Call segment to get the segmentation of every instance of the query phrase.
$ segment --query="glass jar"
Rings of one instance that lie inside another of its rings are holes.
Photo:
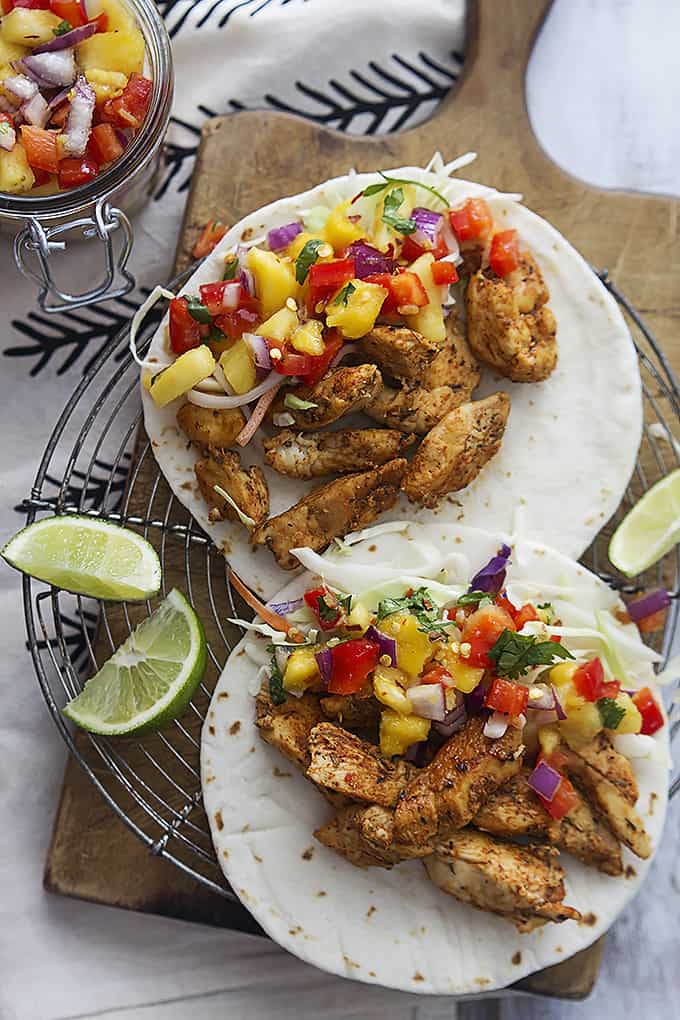
[[[0,194],[0,229],[14,232],[14,259],[19,270],[39,286],[39,306],[47,313],[77,308],[124,295],[134,287],[135,281],[126,266],[133,243],[133,232],[129,217],[150,198],[162,157],[162,148],[170,117],[174,82],[170,41],[163,21],[153,0],[123,0],[136,17],[145,41],[145,73],[154,80],[151,102],[141,130],[132,140],[122,156],[92,181],[74,189],[40,197]],[[84,239],[102,246],[103,276],[95,286],[79,295],[59,290],[50,263],[56,257],[63,258],[71,241]]]

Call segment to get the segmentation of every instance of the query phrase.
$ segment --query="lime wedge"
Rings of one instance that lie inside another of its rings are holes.
[[[96,674],[88,680],[82,692],[65,706],[63,714],[83,729],[101,735],[139,735],[156,730],[183,713],[204,673],[207,659],[206,639],[200,620],[187,600],[177,589],[173,589],[150,617],[143,621]]]
[[[157,593],[160,587],[161,573],[160,561],[153,547],[139,535],[125,528],[99,519],[75,515],[66,515],[46,518],[29,525],[17,534],[5,545],[0,554],[10,565],[23,572],[64,590],[96,598],[118,601],[144,600]]]
[[[628,513],[616,530],[610,542],[608,556],[614,566],[628,576],[632,577],[644,571],[657,562],[680,541],[680,467],[651,487]]]

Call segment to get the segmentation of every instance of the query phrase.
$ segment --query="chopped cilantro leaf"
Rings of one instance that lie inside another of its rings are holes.
[[[224,281],[229,281],[235,279],[239,271],[239,263],[237,257],[233,257],[225,263],[225,266],[222,279]]]
[[[64,19],[53,29],[53,35],[56,37],[61,36],[72,30],[72,25],[68,21]]]
[[[552,664],[556,658],[573,659],[573,655],[559,643],[548,641],[539,641],[536,635],[524,635],[505,629],[488,652],[488,656],[496,665],[496,673],[500,676],[507,676],[516,680],[535,666]]]
[[[283,685],[283,678],[277,664],[274,656],[272,656],[270,667],[269,687],[269,691],[272,702],[276,705],[282,704],[286,701],[287,695]]]
[[[598,700],[596,704],[601,718],[603,727],[614,731],[618,726],[625,714],[625,708],[618,704],[614,698],[605,697]]]
[[[191,296],[187,296],[187,309],[190,315],[199,323],[209,325],[212,323],[212,318],[208,309],[198,298]]]
[[[284,399],[284,406],[293,410],[309,410],[318,407],[317,403],[303,399],[291,393],[287,393]]]
[[[365,197],[370,197],[379,193],[394,184],[401,184],[412,185],[424,189],[437,198],[446,206],[450,205],[448,201],[437,189],[415,180],[395,178],[389,176],[380,171],[380,175],[384,178],[384,182],[380,182],[369,186],[361,193]]]
[[[352,282],[348,282],[342,289],[335,298],[332,303],[334,305],[342,304],[346,307],[351,296],[356,290],[356,286]]]
[[[296,280],[300,285],[304,284],[310,269],[312,265],[316,262],[319,248],[323,245],[323,241],[319,239],[311,239],[304,245],[297,258],[295,264]]]
[[[378,605],[377,614],[377,624],[386,617],[398,612],[409,612],[416,617],[419,623],[419,630],[426,632],[441,630],[445,627],[454,625],[455,621],[446,620],[441,618],[439,609],[432,601],[427,588],[421,587],[410,595],[406,595],[400,598],[389,598],[381,600]]]
[[[404,200],[403,190],[400,188],[396,188],[384,197],[382,220],[396,232],[406,235],[414,233],[417,228],[416,221],[399,216],[398,211]]]
[[[493,600],[486,591],[473,591],[462,595],[456,600],[456,607],[461,607],[475,605],[482,606],[482,604],[492,604]]]

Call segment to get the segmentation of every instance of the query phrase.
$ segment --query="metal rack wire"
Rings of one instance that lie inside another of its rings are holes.
[[[69,595],[24,577],[23,594],[27,635],[37,677],[50,712],[66,745],[115,813],[155,854],[163,857],[219,895],[235,900],[214,857],[207,820],[202,809],[199,760],[200,730],[215,682],[239,634],[225,619],[245,610],[237,609],[224,558],[171,493],[156,464],[141,425],[137,369],[128,352],[125,328],[91,367],[67,403],[46,446],[29,499],[23,502],[29,524],[41,514],[89,513],[134,527],[152,542],[160,554],[164,575],[182,573],[185,593],[201,609],[209,640],[209,665],[206,676],[184,716],[162,732],[139,740],[112,740],[81,734],[75,739],[60,710],[81,688],[85,678],[97,670],[142,617],[153,610],[153,604],[116,606]],[[616,516],[607,523],[583,558],[585,564],[625,592],[638,590],[623,578],[613,574],[605,556],[610,536],[624,514],[652,484],[680,464],[680,390],[660,345],[637,312],[603,272],[597,274],[626,314],[639,357],[645,404],[645,428],[635,472]],[[680,551],[676,548],[635,584],[642,588],[662,585],[677,592],[680,575]],[[680,606],[674,598],[663,634],[653,635],[655,646],[667,660],[677,627]],[[138,346],[143,350],[154,328],[150,322]],[[178,288],[191,273],[193,266],[169,285]],[[671,787],[672,795],[680,786],[680,777]]]

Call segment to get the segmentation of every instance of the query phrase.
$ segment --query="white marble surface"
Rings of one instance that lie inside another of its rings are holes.
[[[297,962],[262,940],[50,897],[42,892],[40,880],[61,772],[61,752],[48,717],[38,701],[27,657],[23,676],[14,669],[4,678],[3,697],[13,705],[0,729],[4,764],[0,784],[4,813],[0,836],[0,1012],[1,1020],[71,1020],[104,1016],[112,1020],[210,1020],[227,1015],[233,1018],[295,1020],[322,1016],[334,1020],[390,1016],[391,1020],[436,1020],[456,1016],[456,1006],[441,1000],[422,1000],[332,979]],[[557,0],[532,59],[528,84],[529,107],[537,135],[552,158],[570,172],[596,184],[680,194],[679,73],[680,3],[670,0]],[[671,810],[664,843],[644,891],[616,925],[608,941],[603,970],[594,995],[584,1005],[513,999],[458,1007],[460,1016],[509,1019],[598,1020],[604,1015],[640,1015],[648,1020],[675,1015],[680,988],[677,965],[680,942],[680,874],[676,861],[680,821],[677,803]],[[36,410],[28,426],[27,447],[46,434],[53,410]],[[40,749],[44,771],[23,783],[28,743]],[[19,655],[22,636],[18,604],[8,620],[17,635],[13,654]],[[17,590],[15,579],[3,571],[0,582],[4,594]],[[11,471],[3,477],[5,491],[15,492]]]

